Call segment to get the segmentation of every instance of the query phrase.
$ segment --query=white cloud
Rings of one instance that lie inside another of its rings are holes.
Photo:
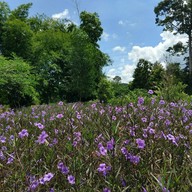
[[[118,23],[119,25],[124,26],[128,25],[128,26],[132,27],[136,26],[136,23],[128,21],[129,20],[119,20]]]
[[[119,51],[120,52],[124,52],[126,48],[126,47],[117,46],[112,49],[114,52]]]
[[[122,82],[127,82],[125,83],[132,81],[133,79],[133,77],[132,76],[136,67],[135,65],[129,65],[131,64],[127,65],[129,64],[125,65],[124,65],[122,70],[121,73]]]
[[[114,33],[112,34],[108,34],[108,33],[104,31],[101,37],[104,41],[109,41],[111,39],[117,39],[118,37],[118,35]]]
[[[108,41],[109,39],[109,34],[105,32],[103,32],[102,36],[101,36],[104,41]]]
[[[179,56],[181,57],[175,56],[171,57],[166,51],[170,46],[172,46],[180,41],[186,44],[186,43],[188,39],[186,35],[173,35],[173,33],[163,31],[160,35],[162,39],[156,46],[142,46],[144,47],[138,46],[133,46],[130,52],[128,52],[128,56],[127,60],[125,57],[120,58],[120,62],[117,69],[113,68],[108,71],[106,75],[110,77],[111,78],[115,77],[117,75],[121,77],[122,78],[122,82],[127,83],[133,80],[132,76],[136,67],[137,63],[141,58],[149,61],[153,63],[157,61],[160,62],[165,65],[165,64],[167,60],[171,62],[177,62],[182,63],[185,56]]]
[[[109,70],[106,74],[109,78],[110,79],[112,80],[115,76],[120,76],[121,78],[121,82],[126,83],[127,83],[133,80],[132,75],[133,74],[135,69],[135,65],[127,64],[128,65],[123,65],[123,66],[116,69],[117,68],[113,68]]]
[[[124,25],[125,23],[121,20],[117,23],[120,25]]]
[[[183,57],[178,57],[176,56],[169,58],[170,57],[168,53],[165,51],[171,46],[172,46],[180,41],[186,44],[187,38],[187,36],[185,35],[173,35],[173,33],[164,31],[160,35],[162,38],[162,42],[161,42],[157,45],[153,47],[151,46],[139,47],[141,46],[133,46],[131,51],[128,53],[128,57],[135,65],[139,60],[140,58],[145,59],[153,63],[157,61],[162,63],[166,61],[167,57],[169,60],[170,58],[172,62],[181,62],[183,61]]]
[[[67,9],[66,8],[63,12],[54,14],[52,16],[53,19],[70,19],[69,10]]]

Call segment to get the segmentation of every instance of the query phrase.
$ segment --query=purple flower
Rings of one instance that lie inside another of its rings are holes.
[[[76,118],[80,120],[81,119],[81,115],[78,113],[77,112]]]
[[[22,131],[18,133],[18,134],[20,138],[27,137],[29,136],[27,135],[29,135],[27,130],[25,129],[22,130]]]
[[[112,191],[108,188],[104,188],[103,191],[104,192],[110,192]]]
[[[0,151],[0,158],[1,160],[5,160],[5,157],[2,151]]]
[[[131,154],[130,161],[131,162],[135,164],[138,164],[140,161],[140,157],[138,156],[132,156]]]
[[[163,187],[162,190],[162,192],[171,192],[165,187]]]
[[[141,117],[142,122],[147,122],[147,118],[143,117],[142,119]]]
[[[54,138],[52,142],[53,145],[56,145],[58,143],[58,139],[56,138]]]
[[[46,115],[46,111],[42,111],[42,116],[44,117]]]
[[[105,111],[104,109],[101,109],[100,112],[101,116]]]
[[[127,149],[124,147],[122,147],[121,150],[122,154],[124,154],[124,155],[128,153]]]
[[[5,137],[1,135],[0,137],[0,141],[1,143],[5,143],[6,141],[6,137]]]
[[[90,106],[93,108],[96,108],[96,103],[94,103]]]
[[[47,182],[51,180],[53,178],[54,174],[50,173],[48,173],[44,175],[44,181]]]
[[[56,119],[52,116],[51,118],[50,116],[50,121],[52,121]]]
[[[42,176],[39,180],[39,183],[43,185],[44,184],[45,184],[44,176],[43,178]]]
[[[149,94],[153,94],[154,93],[153,90],[149,90],[148,92]]]
[[[145,141],[139,138],[135,140],[137,141],[136,142],[137,144],[139,149],[143,149],[145,146]]]
[[[116,116],[112,116],[112,120],[115,121],[117,119]]]
[[[37,142],[40,144],[42,144],[46,142],[46,137],[47,139],[48,135],[45,131],[42,131],[40,135],[39,134]]]
[[[39,183],[39,181],[37,180],[35,180],[31,183],[30,188],[30,189],[34,190],[38,187]]]
[[[173,135],[169,134],[166,136],[168,140],[172,141],[173,144],[178,145],[176,141],[176,139]]]
[[[165,101],[164,100],[160,100],[159,103],[160,105],[164,105],[165,103]]]
[[[58,169],[65,175],[67,175],[69,172],[69,170],[67,166],[64,166],[63,162],[59,162],[57,166]]]
[[[44,129],[44,125],[40,123],[34,123],[34,125],[38,127],[40,130]]]
[[[11,139],[13,141],[14,139],[14,135],[11,135],[10,137],[10,141]]]
[[[99,148],[100,153],[104,156],[107,154],[107,149],[105,147],[101,146]]]
[[[7,164],[9,164],[13,163],[14,159],[14,157],[15,156],[11,155],[10,156],[8,159]]]
[[[107,150],[113,150],[114,146],[114,139],[112,138],[111,140],[107,142]]]
[[[168,140],[175,140],[175,137],[173,135],[169,134],[167,136]]]
[[[63,118],[63,114],[58,114],[56,117],[59,119]]]
[[[75,177],[72,175],[68,175],[67,180],[68,178],[68,182],[72,185],[75,184]]]
[[[63,102],[61,101],[57,104],[60,106],[64,105],[63,104]]]
[[[151,134],[155,134],[155,130],[151,128],[149,128],[148,132]]]
[[[127,185],[125,180],[121,178],[121,183],[123,187],[127,187],[125,186]]]
[[[106,171],[106,164],[105,163],[101,163],[99,166],[99,168],[97,169],[99,172],[103,172]]]
[[[106,164],[105,163],[101,163],[97,169],[99,173],[100,172],[103,173],[104,176],[106,176],[107,172],[111,170],[111,167],[110,166],[106,166]]]
[[[129,140],[125,140],[124,143],[126,145],[128,145],[130,141]]]
[[[172,123],[167,119],[165,121],[165,125],[168,126]]]
[[[144,105],[144,98],[143,97],[139,97],[138,100],[138,104],[142,105],[143,103]]]

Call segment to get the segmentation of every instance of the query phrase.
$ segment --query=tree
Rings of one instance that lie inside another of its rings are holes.
[[[149,81],[151,86],[151,89],[155,90],[159,87],[160,87],[163,80],[165,74],[165,70],[162,65],[163,64],[161,64],[157,62],[152,65],[152,69],[150,75]]]
[[[102,77],[98,86],[97,96],[100,101],[100,102],[107,103],[112,97],[113,99],[114,94],[111,82],[109,80],[108,81],[106,77],[103,77],[103,79]]]
[[[64,100],[68,89],[69,84],[70,58],[69,51],[71,48],[70,41],[70,34],[59,31],[54,31],[54,29],[48,29],[50,30],[41,31],[37,32],[33,40],[33,57],[31,57],[31,64],[35,67],[35,71],[39,74],[39,83],[38,90],[41,96],[41,101],[44,103],[55,102],[60,99]]]
[[[8,19],[5,23],[3,28],[2,41],[2,54],[7,57],[12,57],[10,56],[14,53],[18,56],[23,58],[27,60],[31,53],[32,40],[33,34],[33,33],[28,25],[24,22],[18,19],[14,19],[10,20]]]
[[[30,73],[32,69],[29,64],[28,64],[21,59],[19,58],[15,58],[12,60],[8,60],[4,57],[0,55],[0,72],[1,70],[0,77],[0,103],[3,104],[9,105],[11,107],[16,107],[27,106],[29,105],[38,103],[38,95],[36,91],[35,90],[36,83],[35,78],[36,77]]]
[[[9,16],[10,12],[11,12],[9,7],[7,3],[5,2],[0,2],[0,52],[1,54],[2,45],[2,41],[3,27]]]
[[[159,26],[164,26],[164,30],[174,32],[175,34],[179,33],[180,34],[186,34],[188,37],[189,58],[189,72],[191,77],[192,75],[192,0],[163,0],[155,7],[154,11],[156,15],[156,24]]]
[[[135,89],[135,88],[148,89],[150,88],[150,76],[152,67],[152,63],[143,59],[140,59],[134,72],[133,77],[134,78],[132,82],[132,88]]]
[[[101,23],[99,19],[99,17],[97,13],[89,13],[85,11],[83,11],[82,13],[81,11],[80,17],[81,21],[80,28],[81,29],[84,31],[85,31],[89,38],[92,43],[98,47],[98,45],[97,43],[100,39],[103,32],[103,28],[101,27]]]
[[[114,82],[118,84],[121,82],[121,77],[119,76],[115,76],[113,79]]]
[[[99,55],[96,47],[91,43],[90,42],[85,32],[80,29],[78,29],[71,33],[71,52],[70,56],[71,74],[71,79],[69,87],[71,92],[68,96],[68,100],[71,99],[74,101],[84,101],[95,98],[96,97],[97,81],[98,75],[101,71],[97,65],[98,57],[101,55]]]
[[[168,63],[166,67],[166,76],[172,76],[173,80],[173,82],[177,83],[182,81],[183,77],[182,78],[182,74],[183,76],[181,68],[179,63]]]
[[[12,10],[10,15],[11,19],[18,19],[22,21],[26,21],[27,17],[28,19],[29,11],[30,7],[31,9],[32,3],[28,3],[26,4],[22,4],[16,8],[17,9]]]

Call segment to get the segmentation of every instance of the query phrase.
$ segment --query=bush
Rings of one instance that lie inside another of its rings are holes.
[[[20,59],[15,57],[14,60],[8,60],[4,57],[0,55],[0,72],[1,70],[0,77],[0,103],[5,105],[9,105],[11,107],[16,107],[27,106],[33,104],[37,104],[38,102],[38,95],[35,89],[36,82],[35,81],[35,76],[31,74],[31,68],[29,64]]]

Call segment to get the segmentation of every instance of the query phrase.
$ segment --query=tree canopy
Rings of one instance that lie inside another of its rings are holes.
[[[192,74],[192,0],[163,0],[155,7],[154,11],[156,15],[156,24],[159,26],[163,26],[165,31],[166,30],[171,31],[175,33],[175,34],[179,33],[180,34],[187,34],[188,36],[188,40],[189,60],[189,72],[191,76]]]
[[[1,42],[0,51],[5,58],[13,60],[16,56],[21,58],[21,64],[25,61],[31,66],[30,73],[35,75],[36,82],[35,89],[39,96],[39,100],[43,103],[55,102],[59,100],[76,101],[80,100],[85,101],[90,99],[94,99],[97,97],[98,85],[103,75],[102,68],[110,62],[109,57],[99,49],[98,41],[100,40],[103,30],[97,13],[91,13],[84,11],[80,14],[80,26],[75,25],[72,21],[61,19],[57,20],[50,18],[45,15],[36,15],[29,18],[29,11],[33,3],[23,4],[12,10],[9,8],[8,4],[4,2],[0,2],[0,38]],[[17,69],[18,75],[22,76],[24,72],[19,72]],[[5,92],[1,89],[0,93],[5,96]],[[2,62],[7,66],[11,62]],[[5,102],[5,99],[0,99],[0,103]],[[17,84],[21,84],[19,80]],[[20,62],[18,59],[16,63]]]

